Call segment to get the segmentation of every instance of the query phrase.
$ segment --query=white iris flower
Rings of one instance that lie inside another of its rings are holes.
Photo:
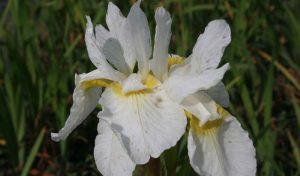
[[[64,127],[57,133],[51,134],[53,140],[58,141],[64,139],[85,119],[99,102],[103,108],[99,114],[98,135],[95,142],[94,155],[97,167],[104,176],[131,176],[136,164],[146,164],[151,157],[157,158],[165,150],[175,145],[185,132],[188,116],[190,123],[190,128],[188,140],[188,148],[191,165],[197,173],[205,175],[222,176],[255,176],[256,168],[255,151],[252,143],[247,134],[241,127],[238,121],[228,113],[220,106],[229,106],[229,97],[221,80],[229,67],[228,63],[217,69],[225,48],[230,42],[230,28],[224,20],[216,20],[209,23],[204,32],[198,39],[191,56],[185,59],[179,56],[167,54],[171,35],[171,16],[163,7],[158,8],[155,13],[156,29],[153,53],[152,49],[150,32],[147,19],[140,7],[140,0],[134,4],[126,19],[113,3],[109,3],[106,21],[109,31],[101,25],[96,25],[95,32],[90,17],[87,17],[87,25],[85,39],[90,60],[98,68],[86,74],[75,75],[76,87],[73,94],[73,106]]]

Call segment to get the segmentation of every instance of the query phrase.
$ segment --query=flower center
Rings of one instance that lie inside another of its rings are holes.
[[[211,130],[215,130],[223,124],[224,120],[228,117],[229,113],[223,108],[219,105],[216,105],[216,110],[219,115],[219,118],[215,120],[210,120],[206,122],[203,126],[199,126],[199,122],[198,118],[197,118],[191,113],[187,111],[185,111],[187,118],[191,119],[190,120],[190,125],[191,129],[196,130],[197,133],[200,134],[206,135],[206,134],[210,133]]]
[[[123,91],[122,84],[114,82],[115,83],[110,84],[107,88],[109,88],[113,90],[114,92],[120,96],[126,97],[132,95],[143,94],[152,93],[154,88],[159,84],[160,84],[159,81],[156,80],[152,74],[148,74],[145,80],[142,81],[142,83],[145,87],[144,89],[133,91],[128,92],[124,93]]]

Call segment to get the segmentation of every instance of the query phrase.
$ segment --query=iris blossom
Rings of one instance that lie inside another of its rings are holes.
[[[91,20],[88,16],[85,39],[90,60],[97,68],[91,72],[75,75],[75,82],[76,86],[73,95],[73,105],[69,116],[63,128],[57,133],[51,133],[53,141],[59,141],[64,139],[90,114],[99,102],[103,110],[99,113],[98,134],[95,141],[94,156],[98,170],[105,176],[131,176],[136,164],[146,164],[151,157],[156,158],[165,150],[175,145],[185,132],[189,121],[188,153],[191,165],[198,174],[218,176],[250,176],[255,175],[256,169],[255,151],[252,142],[237,120],[221,107],[229,106],[229,97],[221,80],[229,67],[228,63],[218,68],[225,47],[230,43],[230,28],[224,20],[216,20],[209,23],[204,32],[199,37],[191,55],[187,58],[169,54],[168,49],[171,36],[171,16],[164,8],[160,7],[155,12],[156,29],[153,52],[152,48],[150,32],[147,19],[140,7],[141,1],[137,1],[132,7],[127,17],[123,16],[119,9],[113,3],[109,3],[106,19],[108,30],[101,25],[96,25],[94,30]]]

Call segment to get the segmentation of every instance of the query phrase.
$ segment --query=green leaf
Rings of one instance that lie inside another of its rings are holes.
[[[34,160],[37,155],[39,149],[42,143],[45,133],[45,128],[43,128],[40,132],[37,138],[36,139],[34,144],[31,150],[27,159],[24,167],[22,171],[21,176],[27,176],[32,165]]]

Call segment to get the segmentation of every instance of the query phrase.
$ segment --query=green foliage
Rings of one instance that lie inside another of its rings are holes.
[[[93,156],[94,139],[96,135],[96,111],[65,141],[58,144],[50,140],[50,132],[55,131],[62,127],[68,115],[72,100],[72,93],[74,86],[74,74],[88,72],[94,68],[88,58],[84,41],[85,15],[90,15],[95,23],[104,24],[107,5],[108,1],[43,0],[35,1],[9,0],[0,2],[0,129],[0,175],[32,175],[44,173],[55,175],[99,175],[94,163]],[[171,45],[170,52],[185,56],[190,54],[199,34],[203,32],[207,22],[217,18],[225,18],[231,26],[232,32],[232,42],[226,50],[222,63],[229,62],[232,69],[227,73],[224,81],[227,86],[231,99],[230,111],[241,121],[244,128],[248,130],[257,150],[258,168],[258,175],[300,175],[300,158],[299,153],[300,135],[300,24],[299,15],[300,3],[296,0],[285,1],[275,0],[256,1],[242,0],[207,0],[144,0],[142,4],[148,18],[153,36],[155,24],[153,16],[156,7],[162,5],[171,12],[173,21]],[[160,169],[160,175],[196,175],[189,164],[186,147],[186,134],[175,147],[163,153],[160,159],[151,161],[150,165],[136,167],[135,175],[151,175],[151,170],[156,164]],[[126,15],[129,11],[132,1],[123,1],[114,1]]]

